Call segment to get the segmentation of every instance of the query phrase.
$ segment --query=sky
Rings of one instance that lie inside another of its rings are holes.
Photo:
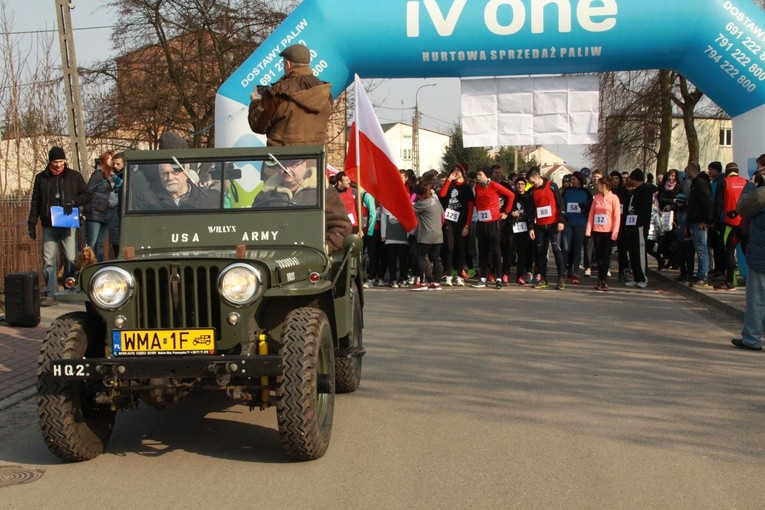
[[[429,79],[388,79],[371,81],[368,93],[381,123],[402,122],[411,124],[416,99],[421,115],[421,127],[444,133],[450,133],[454,124],[459,122],[460,108],[460,80],[455,78],[433,78]],[[79,65],[86,66],[95,62],[115,57],[110,38],[111,26],[118,23],[117,16],[98,0],[75,0],[71,14],[74,31],[76,59]],[[7,11],[13,18],[13,32],[48,30],[57,31],[56,13],[54,0],[0,0],[5,3]],[[589,166],[582,155],[583,146],[550,145],[545,147],[565,160],[567,164],[577,167]],[[18,34],[20,43],[30,44],[35,36],[31,34]],[[58,40],[55,32],[54,53],[58,56]]]

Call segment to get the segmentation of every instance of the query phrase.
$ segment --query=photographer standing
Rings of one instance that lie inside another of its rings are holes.
[[[43,273],[46,285],[45,297],[39,302],[43,307],[52,306],[58,303],[55,295],[58,289],[58,244],[63,246],[64,277],[73,275],[77,253],[75,227],[55,227],[51,207],[63,207],[63,218],[70,217],[74,214],[74,208],[88,204],[91,196],[83,177],[80,172],[67,166],[65,152],[61,147],[53,146],[49,152],[49,162],[46,168],[35,176],[28,219],[28,233],[31,239],[36,240],[36,225],[39,218],[42,225]]]
[[[283,58],[285,75],[270,87],[257,87],[252,91],[248,117],[249,124],[254,133],[267,135],[267,146],[306,145],[325,145],[327,125],[332,109],[331,85],[316,78],[310,68],[311,54],[309,49],[301,44],[294,44],[284,49],[280,54]]]

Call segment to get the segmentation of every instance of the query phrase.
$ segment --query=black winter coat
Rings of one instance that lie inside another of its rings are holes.
[[[690,192],[688,196],[687,211],[687,224],[700,223],[704,223],[708,224],[712,223],[713,217],[713,199],[711,189],[710,178],[706,173],[700,172],[691,182]]]
[[[50,210],[50,206],[62,206],[68,203],[75,207],[83,207],[89,203],[91,196],[83,177],[79,171],[67,167],[57,176],[53,175],[47,167],[36,175],[34,181],[28,219],[29,225],[35,225],[39,218],[43,227],[52,227]]]

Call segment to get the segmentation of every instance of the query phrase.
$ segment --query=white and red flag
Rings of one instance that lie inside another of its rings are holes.
[[[345,172],[349,177],[378,200],[381,205],[397,218],[407,231],[413,230],[417,225],[417,220],[409,198],[409,193],[401,178],[393,157],[385,139],[382,129],[358,76],[354,78],[356,105],[355,120],[351,127],[348,153],[346,157]]]

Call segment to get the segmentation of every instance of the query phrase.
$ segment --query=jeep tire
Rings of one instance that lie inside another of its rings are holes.
[[[64,381],[53,378],[50,369],[50,361],[60,359],[76,359],[86,356],[90,339],[94,344],[103,346],[105,333],[97,336],[102,329],[98,327],[98,321],[84,312],[74,312],[61,316],[55,320],[46,334],[38,361],[37,380],[37,411],[42,434],[49,449],[56,456],[66,461],[82,461],[94,458],[102,453],[110,438],[113,429],[115,414],[108,405],[97,405],[94,400],[96,384],[77,381]]]
[[[281,443],[287,455],[296,460],[312,460],[321,457],[327,449],[331,437],[335,392],[335,364],[333,340],[330,324],[325,313],[319,309],[304,307],[293,310],[286,316],[279,352],[283,360],[283,374],[279,379],[280,384],[277,390],[277,419]]]

